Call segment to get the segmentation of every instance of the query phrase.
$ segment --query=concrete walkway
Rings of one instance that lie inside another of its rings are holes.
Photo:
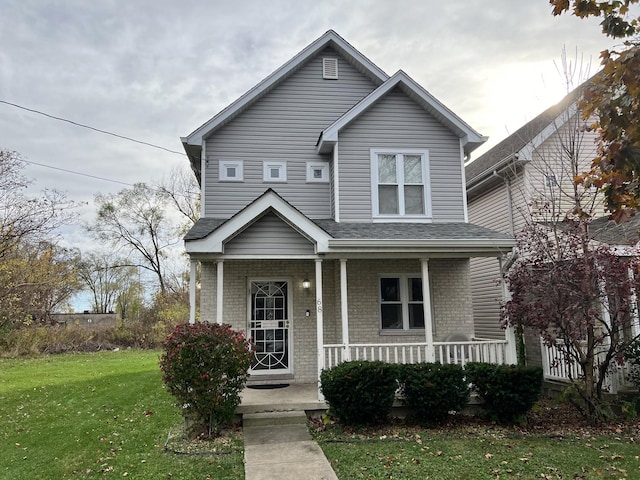
[[[285,480],[338,480],[336,476],[318,444],[311,438],[306,422],[306,416],[304,411],[291,411],[287,412],[278,412],[247,414],[243,414],[243,428],[245,455],[245,480],[268,480],[272,479]]]

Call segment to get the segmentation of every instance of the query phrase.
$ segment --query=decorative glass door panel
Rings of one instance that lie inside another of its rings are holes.
[[[253,361],[251,374],[286,373],[290,372],[290,327],[288,297],[288,283],[283,281],[256,281],[251,283],[250,292],[251,297],[250,316],[250,334],[255,346],[255,356]]]

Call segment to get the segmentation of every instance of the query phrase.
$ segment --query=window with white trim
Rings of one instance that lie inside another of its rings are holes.
[[[408,149],[404,150],[388,149],[371,149],[372,195],[373,217],[395,220],[404,219],[413,220],[430,218],[431,214],[430,210],[428,156],[428,151],[422,150]]]
[[[219,163],[219,181],[224,181],[233,182],[231,181],[239,182],[243,181],[243,161],[239,160],[230,161],[222,160]]]
[[[422,280],[420,276],[405,275],[393,276],[380,276],[380,314],[382,330],[402,330],[425,329],[424,314]]]
[[[306,166],[307,172],[307,183],[327,183],[329,180],[329,166],[328,162],[307,162]]]
[[[286,161],[263,161],[263,182],[286,182],[287,178]]]

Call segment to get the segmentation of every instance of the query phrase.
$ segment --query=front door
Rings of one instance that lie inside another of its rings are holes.
[[[250,334],[255,346],[255,355],[251,370],[252,375],[290,373],[290,354],[291,350],[288,284],[286,281],[251,281],[250,286],[250,315],[249,324]]]

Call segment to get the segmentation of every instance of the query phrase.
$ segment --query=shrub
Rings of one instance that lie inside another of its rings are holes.
[[[630,366],[630,370],[628,376],[628,380],[632,382],[637,388],[640,388],[640,339],[636,339],[628,345],[624,352],[624,358],[629,362]]]
[[[459,365],[453,365],[434,363],[399,365],[399,380],[403,397],[403,403],[411,409],[411,413],[420,424],[432,424],[446,419],[450,411],[460,411],[467,405],[469,398],[469,389],[465,381],[464,369]]]
[[[397,367],[393,365],[377,361],[351,361],[342,363],[321,373],[321,390],[330,407],[331,412],[338,417],[339,421],[346,425],[362,425],[379,423],[385,420],[391,411],[398,385],[396,379]]]
[[[232,330],[229,325],[209,323],[179,324],[164,343],[164,351],[160,360],[160,367],[169,392],[177,398],[177,405],[184,410],[185,417],[192,422],[192,433],[218,434],[222,426],[231,422],[240,401],[240,392],[245,384],[253,353],[249,349],[250,345],[245,338],[243,333]]]
[[[533,406],[540,396],[543,376],[542,369],[538,367],[525,367],[479,363],[468,363],[465,367],[467,381],[473,384],[472,388],[484,402],[484,408],[490,418],[505,423],[517,423],[522,422],[526,414]]]

